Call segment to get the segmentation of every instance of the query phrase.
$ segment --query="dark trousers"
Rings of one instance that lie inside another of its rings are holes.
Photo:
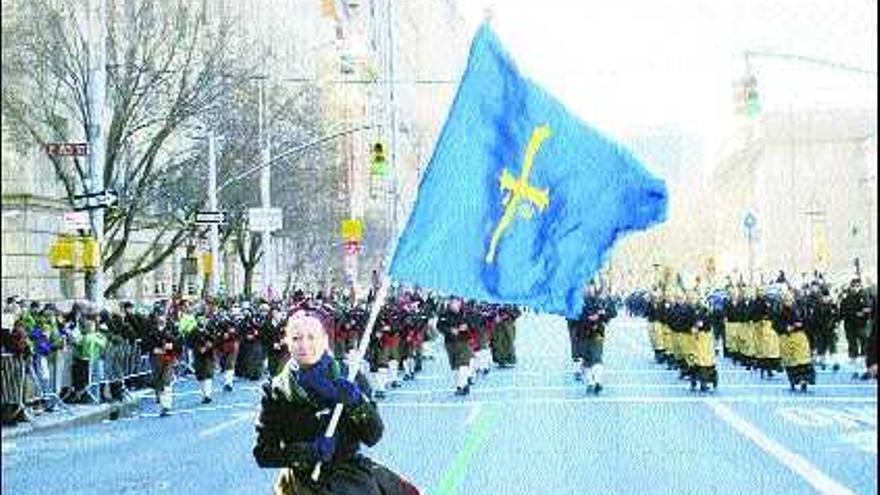
[[[856,358],[865,355],[865,350],[867,342],[866,328],[866,324],[862,322],[849,320],[844,322],[845,332],[848,344],[848,354],[850,358]]]

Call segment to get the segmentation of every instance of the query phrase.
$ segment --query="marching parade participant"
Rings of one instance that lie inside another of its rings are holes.
[[[393,471],[359,453],[360,443],[371,447],[381,439],[384,428],[366,378],[359,372],[353,381],[347,380],[348,371],[344,362],[331,356],[326,318],[314,310],[299,310],[290,317],[285,328],[285,339],[294,356],[278,375],[269,383],[263,386],[263,395],[256,425],[257,436],[253,454],[258,466],[265,468],[283,468],[274,486],[275,495],[419,495],[418,489]],[[324,435],[331,417],[326,413],[338,403],[345,405],[333,437]],[[314,481],[312,474],[317,463],[322,465],[319,477]]]
[[[579,329],[580,325],[580,320],[576,318],[566,318],[566,322],[568,331],[570,347],[570,356],[573,369],[573,374],[575,381],[583,381],[583,361],[581,353],[582,347],[580,340],[580,333]]]
[[[672,333],[672,349],[674,362],[678,372],[678,379],[691,379],[692,377],[685,355],[685,350],[691,350],[693,346],[689,344],[692,339],[691,334],[696,318],[693,308],[687,303],[682,289],[677,288],[672,294],[672,304],[666,314],[666,320]],[[696,384],[691,380],[691,389],[695,388]]]
[[[214,336],[214,347],[216,351],[216,356],[222,373],[223,383],[223,390],[230,393],[233,389],[234,375],[236,361],[238,356],[240,343],[238,330],[224,308],[215,313],[211,320],[214,326],[212,332]]]
[[[270,377],[274,377],[279,373],[290,357],[290,352],[283,338],[283,323],[287,317],[285,312],[277,309],[272,309],[270,318],[268,318],[260,335],[263,348],[266,359],[268,372]]]
[[[196,322],[194,327],[186,333],[187,342],[192,350],[195,375],[202,397],[202,403],[205,404],[212,402],[213,377],[215,366],[215,339],[212,333],[214,326],[205,317],[201,317]]]
[[[491,363],[491,356],[489,348],[489,343],[491,339],[494,328],[495,309],[492,305],[474,303],[472,316],[474,336],[476,343],[474,347],[474,356],[472,368],[472,376],[485,376],[489,374]]]
[[[867,324],[871,314],[871,308],[870,303],[862,285],[860,278],[853,278],[841,297],[839,305],[839,312],[844,324],[844,328],[848,346],[848,355],[853,372],[852,379],[867,378],[867,373],[859,374],[858,370],[861,369],[860,362],[865,356],[867,337]]]
[[[424,328],[427,322],[426,317],[422,314],[419,302],[410,294],[406,294],[406,298],[402,298],[400,311],[402,312],[401,321],[402,338],[400,344],[402,364],[404,373],[403,380],[407,381],[415,378],[417,354],[418,354],[424,339]]]
[[[693,315],[693,323],[691,327],[692,351],[690,375],[691,383],[691,389],[695,388],[697,382],[699,382],[701,392],[706,392],[710,383],[714,390],[718,387],[718,376],[715,364],[714,333],[710,323],[709,310],[701,300],[697,290],[691,290],[688,296],[688,302]]]
[[[766,296],[761,289],[756,289],[756,294],[750,305],[750,320],[754,326],[753,333],[755,348],[755,365],[760,369],[760,378],[773,378],[773,372],[780,369],[780,352],[778,336],[772,326],[770,306]]]
[[[579,352],[582,359],[582,374],[586,379],[586,391],[599,394],[603,387],[601,383],[602,359],[606,323],[614,316],[611,312],[607,301],[603,299],[595,281],[591,281],[585,290],[584,303],[582,312],[577,329],[578,335],[578,344],[583,347]]]
[[[743,298],[743,287],[738,285],[731,288],[729,301],[725,308],[727,313],[726,318],[724,343],[726,352],[732,360],[734,364],[739,364],[745,361],[742,353],[744,332],[744,327],[747,317],[747,305]]]
[[[810,340],[814,351],[816,364],[822,369],[826,368],[830,355],[836,352],[838,315],[838,308],[827,286],[819,281],[815,281],[811,286],[810,292],[806,299],[807,309],[807,324]],[[832,369],[836,371],[840,365],[834,363]]]
[[[804,320],[801,308],[796,304],[795,297],[791,289],[786,287],[782,293],[782,300],[773,315],[773,326],[779,337],[781,360],[787,374],[790,386],[793,392],[798,386],[802,392],[806,392],[809,384],[815,384],[815,372],[812,364],[810,346],[804,326]]]
[[[374,392],[377,399],[384,399],[391,379],[392,361],[396,371],[397,362],[395,353],[399,344],[399,336],[394,331],[394,323],[395,317],[392,305],[389,301],[383,304],[376,322],[376,327],[372,337],[370,346],[371,352],[370,364],[373,375],[373,382],[376,388]]]
[[[152,319],[149,323],[149,328],[144,340],[145,348],[150,350],[150,360],[152,375],[152,382],[156,395],[157,402],[160,406],[162,416],[167,415],[172,407],[172,389],[174,378],[174,368],[182,351],[182,343],[180,337],[167,322],[167,318],[164,312],[154,312]]]
[[[262,302],[256,312],[244,311],[237,305],[233,305],[229,312],[229,318],[232,324],[241,336],[235,367],[235,375],[251,380],[257,380],[262,378],[263,372],[264,355],[261,335],[271,325],[270,316],[270,307],[268,303]]]
[[[689,378],[689,372],[684,352],[686,344],[683,337],[691,332],[691,320],[689,319],[688,308],[682,289],[676,288],[672,294],[671,304],[666,313],[666,322],[670,330],[671,344],[674,367],[679,370],[679,379],[685,379]]]
[[[742,355],[746,370],[753,370],[758,368],[756,336],[757,324],[753,319],[752,314],[752,307],[756,298],[757,290],[755,286],[747,286],[744,292],[743,307],[742,324],[740,328],[740,351]]]
[[[469,365],[472,354],[468,339],[468,321],[463,309],[463,302],[460,298],[453,296],[449,300],[445,309],[440,312],[437,324],[438,330],[444,337],[449,364],[454,376],[454,381],[456,385],[456,395],[466,395],[470,392],[469,375]]]
[[[497,308],[494,330],[490,344],[492,359],[500,368],[508,368],[513,367],[516,363],[515,341],[516,337],[516,321],[520,314],[519,307],[512,305],[502,305]]]
[[[655,361],[659,364],[666,362],[666,350],[665,339],[663,334],[662,323],[661,305],[663,304],[659,289],[655,289],[649,294],[647,303],[644,309],[645,317],[647,321],[649,338],[654,354]]]

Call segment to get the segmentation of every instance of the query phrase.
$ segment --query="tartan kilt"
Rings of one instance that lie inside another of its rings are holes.
[[[699,367],[711,367],[715,365],[714,344],[714,334],[710,331],[699,331],[694,338],[694,358],[693,365]]]
[[[755,338],[756,330],[756,324],[752,322],[743,322],[740,331],[740,352],[747,357],[756,357],[756,342]]]
[[[758,323],[754,333],[756,345],[756,357],[762,359],[778,359],[780,356],[780,347],[779,336],[772,327],[772,323],[768,320],[763,320]]]
[[[787,368],[810,364],[811,362],[811,351],[807,337],[805,332],[800,331],[779,335],[780,355],[783,367]]]
[[[447,341],[446,348],[448,355],[450,367],[453,370],[463,366],[469,366],[471,357],[473,356],[473,352],[468,342],[469,341],[456,339],[455,340]]]
[[[649,339],[651,345],[654,350],[663,350],[662,343],[662,337],[660,334],[661,330],[659,326],[658,322],[649,322],[647,327]]]
[[[302,473],[298,476],[294,470],[289,468],[282,469],[273,487],[273,495],[420,495],[420,491],[408,481],[384,466],[364,456],[359,455],[350,462],[331,467],[323,466],[322,476],[318,483],[312,482],[308,474]],[[333,470],[328,476],[325,472],[328,468]]]
[[[725,345],[729,353],[738,354],[741,352],[741,338],[740,333],[742,326],[741,322],[728,321],[725,326]]]
[[[697,343],[697,336],[689,330],[688,332],[676,334],[679,336],[679,348],[681,353],[681,357],[684,359],[686,364],[690,367],[696,365]]]
[[[661,322],[655,322],[657,330],[658,338],[658,343],[661,347],[659,348],[667,351],[671,350],[672,343],[671,342],[671,332],[668,326]]]

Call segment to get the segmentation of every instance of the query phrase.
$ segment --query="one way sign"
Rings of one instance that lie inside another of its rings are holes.
[[[94,193],[77,194],[73,197],[75,205],[73,211],[85,211],[106,208],[116,205],[118,201],[118,193],[112,189],[106,189],[106,190]]]
[[[225,224],[226,222],[227,216],[226,212],[216,211],[200,211],[196,213],[195,224],[200,225]]]

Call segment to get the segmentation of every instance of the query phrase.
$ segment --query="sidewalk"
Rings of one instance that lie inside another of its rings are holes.
[[[136,411],[140,406],[142,399],[153,394],[152,389],[131,391],[131,396],[120,402],[82,405],[83,404],[74,404],[68,405],[68,410],[57,407],[51,412],[32,413],[31,421],[22,421],[13,426],[2,426],[2,440],[6,440],[36,433],[73,426],[82,426],[99,422],[106,419],[125,417]]]

